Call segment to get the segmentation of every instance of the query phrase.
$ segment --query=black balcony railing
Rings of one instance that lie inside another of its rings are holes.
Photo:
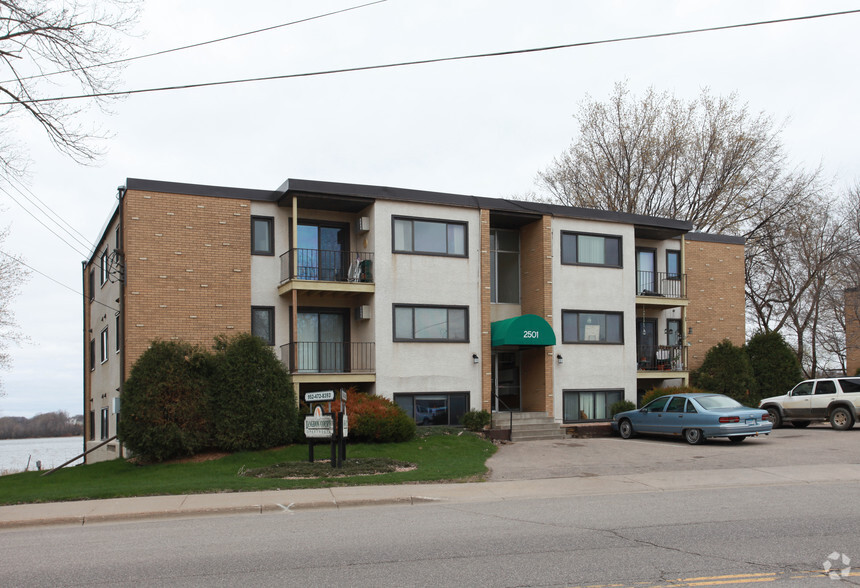
[[[281,282],[295,279],[304,280],[346,282],[373,282],[373,253],[336,250],[325,250],[300,248],[290,250],[280,256],[281,264]]]
[[[290,373],[300,374],[305,373],[375,373],[375,342],[293,342],[281,346],[282,362],[288,366]]]
[[[649,296],[671,298],[686,298],[686,274],[644,271],[637,271],[637,296]]]
[[[637,369],[641,371],[686,371],[684,347],[680,345],[669,346],[667,345],[643,345],[637,345]]]

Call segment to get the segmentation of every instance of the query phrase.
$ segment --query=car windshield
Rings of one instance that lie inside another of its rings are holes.
[[[729,397],[721,395],[714,395],[710,396],[695,397],[696,402],[704,408],[708,410],[722,408],[735,408],[743,406],[740,403]]]

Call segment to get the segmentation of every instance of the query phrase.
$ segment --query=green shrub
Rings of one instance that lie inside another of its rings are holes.
[[[229,339],[216,339],[214,361],[215,369],[211,389],[211,404],[213,408],[215,443],[219,449],[230,451],[255,450],[274,447],[290,443],[297,437],[299,423],[297,406],[290,377],[284,366],[274,355],[270,347],[258,337],[245,333]]]
[[[346,410],[348,415],[349,431],[349,439],[353,441],[366,442],[378,442],[382,443],[407,441],[415,438],[416,426],[414,420],[403,411],[397,404],[380,396],[349,390]]]
[[[725,339],[707,351],[701,367],[691,373],[691,383],[695,386],[711,392],[724,394],[731,397],[747,406],[757,406],[759,399],[752,367],[744,348],[733,345],[729,340]]]
[[[473,409],[463,415],[461,422],[464,427],[471,431],[478,431],[482,430],[491,423],[491,414],[485,410],[477,411]]]
[[[803,379],[800,363],[795,352],[784,340],[780,333],[772,331],[767,333],[758,332],[750,339],[744,348],[749,359],[757,387],[758,395],[762,398],[784,394],[796,384]]]
[[[610,417],[614,417],[616,414],[627,411],[636,409],[636,405],[632,402],[627,400],[621,400],[612,404],[610,408]]]
[[[155,341],[134,364],[122,391],[121,416],[118,427],[118,438],[135,455],[145,461],[161,461],[191,455],[210,446],[212,427],[206,391],[211,368],[210,356],[204,351],[187,343]]]

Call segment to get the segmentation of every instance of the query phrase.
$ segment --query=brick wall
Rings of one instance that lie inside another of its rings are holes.
[[[125,291],[126,327],[125,349],[126,373],[153,340],[181,340],[210,348],[216,335],[231,335],[250,330],[251,285],[250,278],[250,203],[245,200],[171,194],[128,190],[124,199],[126,287]]]
[[[688,357],[690,370],[694,370],[701,366],[707,351],[724,339],[728,339],[735,345],[744,345],[745,339],[744,248],[743,244],[696,240],[688,235],[685,246],[685,265],[687,277],[687,293],[689,300],[687,311],[687,328],[693,330],[686,338],[690,344]]]
[[[845,304],[846,336],[846,373],[849,375],[854,375],[860,367],[860,292],[856,289],[847,289],[844,294]]]
[[[484,209],[480,210],[480,270],[481,290],[480,294],[481,314],[481,358],[482,380],[482,392],[481,409],[492,413],[492,358],[491,335],[491,292],[490,269],[490,217],[489,210]]]
[[[521,296],[522,314],[534,314],[543,318],[551,325],[553,324],[552,307],[552,232],[551,217],[545,216],[540,220],[523,226],[520,230]],[[547,412],[548,416],[553,416],[553,349],[541,347],[522,353],[522,410],[527,411]]]

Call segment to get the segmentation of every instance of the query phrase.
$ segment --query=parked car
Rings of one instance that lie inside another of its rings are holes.
[[[618,413],[612,423],[612,428],[626,440],[639,433],[681,436],[690,444],[698,444],[711,437],[727,437],[732,443],[739,443],[749,436],[768,435],[772,429],[769,413],[765,410],[755,408],[745,407],[730,397],[720,394],[695,393],[670,395],[658,398],[639,409]]]
[[[766,398],[761,401],[759,406],[770,413],[773,426],[777,428],[789,422],[796,427],[805,427],[814,421],[829,421],[833,428],[839,430],[847,430],[852,428],[857,420],[860,409],[860,377],[841,377],[839,378],[823,378],[806,380],[798,384],[790,391],[784,395]]]

